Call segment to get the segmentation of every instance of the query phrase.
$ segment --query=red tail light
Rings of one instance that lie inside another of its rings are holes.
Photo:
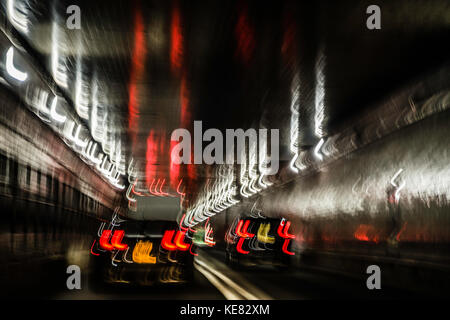
[[[198,256],[198,254],[192,251],[194,244],[191,244],[190,249],[189,249],[191,254],[195,256]]]
[[[236,248],[237,251],[242,254],[248,254],[249,252],[250,251],[246,251],[242,249],[242,246],[245,240],[244,236],[243,238],[242,236],[239,240],[237,245]]]
[[[93,252],[93,248],[95,244],[96,240],[95,239],[91,247],[91,254],[96,255],[94,256],[98,256],[101,254],[95,253]]]
[[[237,225],[235,233],[239,236],[243,238],[250,238],[254,236],[254,234],[248,233],[247,230],[249,226],[250,222],[250,220],[247,220],[244,225],[244,221],[242,220],[240,220]]]
[[[174,230],[166,230],[161,243],[161,246],[165,249],[169,251],[173,251],[176,250],[177,246],[171,242],[175,232]]]
[[[294,255],[294,252],[291,252],[287,250],[288,244],[289,246],[290,239],[285,239],[284,243],[282,247],[282,251],[286,254],[290,255]]]
[[[189,249],[189,244],[188,244],[183,241],[185,236],[186,232],[178,231],[176,236],[175,237],[175,243],[177,248],[182,251],[185,251]]]
[[[288,238],[292,239],[295,238],[295,235],[289,234],[288,231],[291,223],[289,222],[291,221],[286,221],[286,225],[284,222],[284,218],[280,223],[280,224],[277,231],[279,236],[286,239]],[[284,226],[284,230],[283,228]]]
[[[238,236],[243,237],[245,236],[242,233],[241,235],[241,231],[240,231],[242,227],[243,223],[243,220],[240,220],[237,225],[235,232]]]
[[[129,247],[127,246],[129,245],[121,243],[122,240],[124,236],[124,231],[122,230],[116,230],[111,240],[111,243],[113,247],[119,250],[125,250]]]
[[[287,250],[290,240],[295,238],[295,235],[287,233],[290,227],[290,221],[286,221],[286,224],[284,219],[282,219],[279,226],[277,231],[279,236],[285,239],[285,240],[282,247],[282,251],[286,254],[290,255],[294,255],[294,252],[291,252]]]
[[[244,220],[240,220],[236,228],[236,234],[241,237],[240,238],[236,247],[236,249],[239,253],[244,254],[248,254],[249,252],[242,249],[242,246],[246,238],[252,238],[255,234],[250,233],[247,231],[250,224],[250,220],[247,220],[244,224]]]
[[[114,249],[113,245],[109,243],[109,239],[111,236],[111,230],[105,230],[102,232],[102,236],[100,238],[99,243],[102,248],[106,250],[112,250]]]
[[[250,222],[250,220],[247,220],[245,224],[244,223],[244,227],[242,233],[243,233],[245,238],[252,238],[255,234],[248,233],[247,230],[249,226]]]
[[[188,228],[183,227],[183,225],[186,214],[183,214],[182,219],[181,217],[180,223],[179,225],[181,230],[186,232],[188,229]]]

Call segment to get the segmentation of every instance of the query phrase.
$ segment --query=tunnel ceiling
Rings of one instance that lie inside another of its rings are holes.
[[[204,128],[280,128],[281,158],[289,151],[289,128],[293,92],[297,92],[299,120],[299,138],[295,145],[299,149],[312,147],[318,140],[314,124],[318,95],[323,94],[324,116],[321,136],[326,137],[348,126],[376,103],[415,78],[445,62],[447,54],[442,48],[443,39],[448,38],[450,12],[445,1],[378,1],[383,10],[382,30],[368,30],[365,26],[369,1],[338,2],[332,1],[307,2],[287,1],[113,1],[107,0],[79,1],[3,0],[5,12],[12,8],[16,21],[12,23],[18,38],[50,77],[91,132],[94,138],[110,156],[132,184],[137,181],[134,191],[141,196],[163,193],[185,192],[190,197],[199,192],[206,178],[216,176],[210,166],[175,165],[170,161],[171,133],[176,128],[193,129],[193,120],[201,120]],[[66,27],[67,7],[75,4],[81,8],[81,29],[71,30]]]

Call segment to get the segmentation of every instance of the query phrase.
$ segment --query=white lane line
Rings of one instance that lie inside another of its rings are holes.
[[[225,286],[211,273],[204,268],[197,264],[194,264],[195,268],[207,278],[207,280],[217,288],[224,296],[227,300],[243,300],[241,296],[235,293],[231,290]]]
[[[258,300],[273,300],[273,297],[267,294],[259,288],[255,286],[251,283],[244,277],[240,274],[232,270],[226,265],[215,258],[202,251],[202,255],[196,257],[196,261],[200,260],[209,266],[208,270],[209,269],[215,270],[220,273],[220,270],[226,270],[226,274],[228,275],[228,278],[233,279],[233,283],[239,283],[241,287],[245,288],[247,292],[252,292],[254,296],[256,296]],[[207,259],[204,258],[206,255]],[[221,273],[224,274],[224,272]]]
[[[259,290],[253,290],[255,288],[249,285],[248,287],[252,287],[252,292],[253,291],[259,295],[257,296],[251,293],[236,283],[228,277],[222,273],[208,265],[203,261],[197,258],[195,261],[195,263],[201,266],[220,279],[231,288],[235,290],[239,294],[243,297],[248,300],[271,300],[272,298]]]

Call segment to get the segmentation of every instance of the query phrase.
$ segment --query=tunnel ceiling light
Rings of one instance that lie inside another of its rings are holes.
[[[390,181],[391,185],[395,186],[393,187],[398,187],[398,186],[395,182],[396,178],[400,175],[403,170],[402,168],[398,170],[391,179]]]
[[[14,78],[20,81],[24,81],[28,78],[28,74],[17,69],[14,65],[13,58],[14,60],[14,49],[12,45],[8,50],[6,56],[6,69],[9,75],[10,75]]]
[[[65,123],[63,131],[58,133],[62,136],[64,142],[70,147],[92,162],[97,169],[103,174],[104,178],[115,188],[122,190],[125,188],[125,185],[120,183],[120,174],[125,174],[125,160],[122,156],[119,144],[115,147],[115,141],[111,141],[115,150],[112,150],[116,164],[106,160],[108,157],[100,152],[97,157],[95,156],[97,144],[89,138],[83,140],[79,137],[83,126],[73,121],[68,121],[67,110],[63,108],[67,114],[61,114],[57,112],[58,98],[55,94],[51,103],[50,107],[46,107],[50,97],[48,92],[44,90],[40,90],[37,97],[35,97],[33,103],[38,108],[35,111],[29,102],[28,107],[43,121],[50,124],[51,120],[60,123]],[[10,76],[19,81],[24,81],[28,78],[28,74],[17,69],[14,63],[14,46],[10,46],[6,53],[6,71]],[[107,114],[106,111],[102,124],[106,122]],[[95,140],[95,126],[93,125],[93,135]],[[75,144],[76,145],[69,144],[66,139]],[[102,136],[105,133],[103,129]],[[108,164],[107,168],[104,166]]]
[[[51,109],[50,113],[52,118],[53,119],[58,122],[60,123],[64,123],[66,121],[67,117],[63,115],[58,114],[56,110],[57,102],[57,96],[55,96],[52,102]]]
[[[324,143],[324,139],[320,139],[320,140],[314,149],[314,154],[318,159],[323,160],[323,156],[320,153],[320,149]]]
[[[21,11],[17,11],[15,8],[15,0],[7,0],[7,11],[8,17],[11,23],[17,30],[22,32],[24,33],[28,33],[28,21],[26,16],[24,12],[23,14],[21,9]]]

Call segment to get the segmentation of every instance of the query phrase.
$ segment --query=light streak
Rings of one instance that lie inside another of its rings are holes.
[[[56,95],[53,99],[52,103],[51,108],[50,114],[52,118],[53,119],[58,122],[60,123],[64,123],[66,121],[67,117],[63,115],[58,114],[56,110],[57,102],[57,97]]]
[[[321,139],[318,143],[314,149],[314,154],[318,159],[323,160],[323,156],[320,153],[320,149],[322,146],[324,142],[324,139]]]
[[[17,80],[21,81],[25,81],[28,77],[28,74],[17,69],[14,65],[13,58],[14,60],[14,48],[11,46],[8,50],[6,56],[6,69],[9,75],[10,75]]]

